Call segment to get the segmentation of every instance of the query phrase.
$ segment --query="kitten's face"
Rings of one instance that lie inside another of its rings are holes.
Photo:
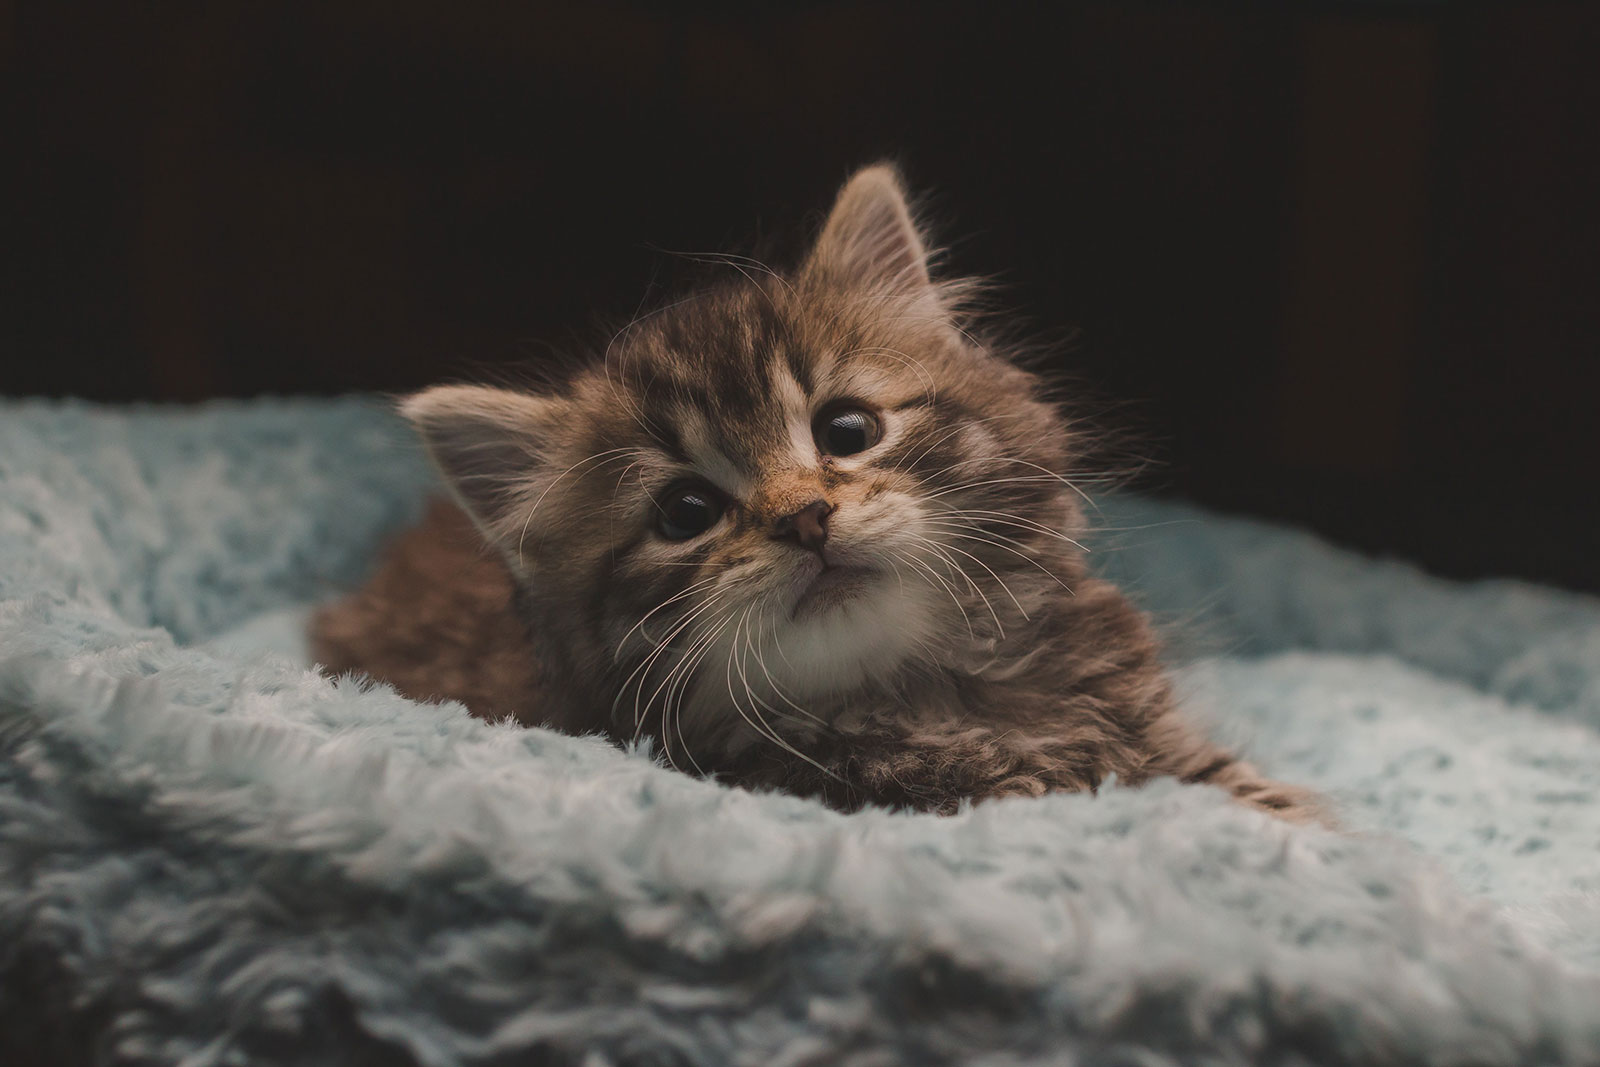
[[[1077,515],[1058,472],[1065,461],[1066,434],[1054,412],[1036,399],[1030,377],[968,340],[949,315],[946,294],[928,280],[923,249],[891,172],[876,167],[847,184],[809,262],[791,278],[751,273],[748,281],[665,308],[622,331],[599,362],[558,397],[449,386],[422,394],[406,406],[460,497],[527,582],[541,635],[612,674],[596,690],[611,692],[618,722],[670,720],[673,730],[700,741],[782,733],[809,714],[825,714],[863,686],[892,685],[909,673],[989,652],[1006,629],[1062,590],[1063,539]]]

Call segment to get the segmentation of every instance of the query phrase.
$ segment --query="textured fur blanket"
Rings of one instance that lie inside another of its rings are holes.
[[[789,797],[748,794],[677,774],[597,741],[491,724],[307,671],[296,634],[305,607],[357,582],[382,535],[415,512],[430,482],[405,430],[371,403],[295,401],[136,411],[39,404],[0,406],[0,1063],[822,1064],[1316,1062],[1600,1062],[1600,602],[1513,583],[1452,584],[1334,550],[1301,534],[1127,498],[1105,503],[1095,557],[1170,624],[1187,698],[1270,773],[1328,794],[1348,833],[1292,827],[1231,804],[1212,789],[1174,785],[991,804],[948,818],[869,811],[846,817]]]

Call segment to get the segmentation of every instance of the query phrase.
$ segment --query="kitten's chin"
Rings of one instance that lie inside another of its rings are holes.
[[[786,622],[773,633],[776,654],[767,661],[782,663],[781,689],[800,699],[847,692],[869,682],[890,679],[931,637],[930,606],[883,569],[863,564],[845,564],[822,568],[803,586]]]
[[[860,597],[872,595],[883,580],[882,570],[867,566],[846,564],[825,566],[803,585],[790,613],[792,621],[801,622],[823,615]]]
[[[891,684],[912,661],[925,655],[938,624],[934,604],[926,589],[901,582],[892,574],[863,563],[828,567],[810,566],[794,577],[788,609],[738,630],[709,657],[713,665],[696,683],[696,696],[681,711],[677,723],[692,748],[721,745],[732,750],[761,740],[758,731],[739,729],[752,715],[759,714],[790,743],[802,744],[807,730],[806,715],[824,722],[843,705],[840,698],[874,684]]]

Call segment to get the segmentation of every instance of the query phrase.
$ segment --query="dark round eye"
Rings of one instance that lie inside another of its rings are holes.
[[[672,490],[658,502],[657,526],[662,535],[670,540],[685,540],[698,536],[712,527],[722,515],[723,505],[720,496],[707,488],[696,486],[686,486]]]
[[[880,427],[877,418],[869,412],[858,408],[844,408],[825,413],[818,421],[815,428],[815,435],[819,447],[824,453],[836,456],[847,456],[862,452],[876,443],[880,436]]]

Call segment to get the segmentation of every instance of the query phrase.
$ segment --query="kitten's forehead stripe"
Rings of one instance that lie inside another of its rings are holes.
[[[805,355],[800,345],[791,341],[778,346],[778,351],[790,375],[807,395],[811,394],[815,387],[811,362]]]
[[[769,303],[741,290],[722,301],[714,300],[688,305],[682,314],[672,316],[662,323],[662,341],[673,364],[675,383],[685,391],[703,392],[708,407],[717,414],[731,417],[759,405],[770,387],[765,354],[776,348],[788,330]],[[740,325],[730,331],[730,321]]]
[[[736,451],[728,448],[723,428],[715,423],[714,416],[691,404],[675,408],[674,417],[681,433],[687,455],[696,470],[725,492],[736,497],[745,495],[755,468]]]
[[[652,419],[648,425],[651,439],[671,461],[687,465],[690,461],[687,449],[677,428],[670,419]]]
[[[646,335],[640,358],[652,366],[652,386],[644,401],[672,398],[670,425],[679,456],[733,495],[743,495],[750,481],[777,458],[790,461],[796,437],[788,407],[803,402],[807,391],[788,364],[810,377],[793,330],[763,294],[742,292],[688,307],[660,321],[659,328]]]
[[[817,466],[816,450],[809,419],[810,398],[806,387],[789,370],[786,361],[775,359],[771,376],[775,384],[776,415],[787,427],[791,462],[802,468],[812,468]]]

